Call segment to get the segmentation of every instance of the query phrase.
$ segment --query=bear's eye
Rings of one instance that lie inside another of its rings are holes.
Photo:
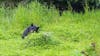
[[[39,29],[39,27],[36,28]]]

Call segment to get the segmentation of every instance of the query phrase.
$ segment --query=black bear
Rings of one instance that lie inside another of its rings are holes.
[[[38,33],[39,27],[32,24],[27,28],[25,29],[23,33],[22,38],[23,39],[30,33],[35,31],[36,32]]]

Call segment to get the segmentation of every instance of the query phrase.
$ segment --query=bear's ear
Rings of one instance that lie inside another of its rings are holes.
[[[30,25],[33,26],[33,23]]]
[[[41,27],[37,27],[37,31],[39,28]]]

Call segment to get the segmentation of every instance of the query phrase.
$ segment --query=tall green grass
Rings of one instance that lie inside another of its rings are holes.
[[[59,16],[58,12],[55,8],[51,7],[52,8],[48,9],[44,6],[36,2],[34,2],[26,6],[19,5],[18,8],[13,9],[9,10],[9,9],[0,8],[0,56],[81,56],[85,54],[80,53],[83,51],[87,53],[88,55],[93,56],[100,56],[100,46],[99,42],[100,42],[99,38],[100,34],[100,18],[100,10],[99,10],[88,12],[84,14],[80,14],[76,13],[74,14],[69,11],[65,11],[62,16]],[[31,23],[33,23],[38,26],[40,26],[40,28],[39,33],[33,33],[28,35],[26,39],[21,39],[21,36],[23,32]],[[92,48],[91,43],[95,43],[96,45],[95,50],[93,50],[93,46]]]

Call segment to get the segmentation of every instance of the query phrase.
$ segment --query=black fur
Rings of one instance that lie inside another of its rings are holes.
[[[24,39],[29,33],[34,32],[34,31],[38,33],[39,27],[36,26],[32,24],[27,28],[25,29],[22,35],[22,39]]]

